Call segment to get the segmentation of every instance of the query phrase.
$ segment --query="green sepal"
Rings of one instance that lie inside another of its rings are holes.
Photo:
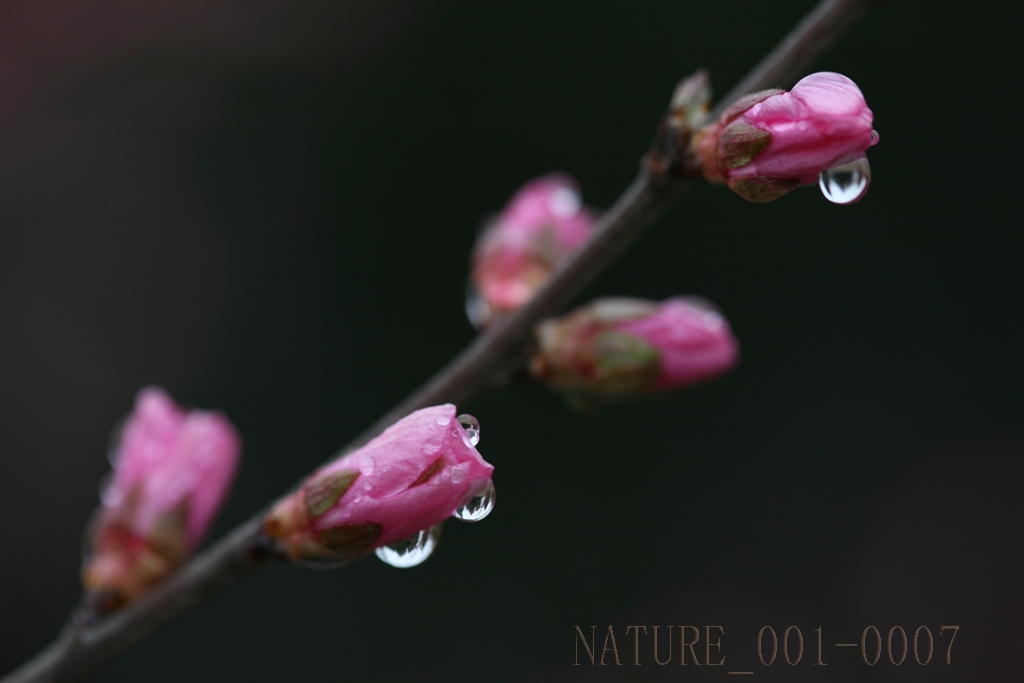
[[[742,197],[756,203],[764,203],[775,200],[795,188],[800,182],[796,179],[774,179],[761,176],[736,179],[728,181],[729,188]]]
[[[359,476],[360,472],[356,470],[343,469],[327,473],[316,475],[305,485],[304,491],[305,502],[309,516],[314,519],[322,515],[334,506]]]
[[[350,557],[360,554],[371,546],[382,533],[382,525],[371,522],[358,525],[347,525],[320,530],[316,534],[316,541],[327,550],[337,557]]]
[[[189,502],[186,498],[172,508],[157,516],[148,532],[148,543],[156,553],[176,566],[184,560],[188,553],[186,534],[189,514]]]
[[[590,343],[590,351],[593,357],[595,375],[593,389],[605,395],[618,395],[635,393],[642,390],[657,378],[660,371],[661,354],[658,350],[639,337],[618,331],[604,331],[594,336]]]
[[[749,164],[753,158],[762,152],[769,144],[771,140],[771,134],[767,131],[744,123],[734,122],[725,128],[719,139],[719,146],[722,162],[728,169],[735,169]]]

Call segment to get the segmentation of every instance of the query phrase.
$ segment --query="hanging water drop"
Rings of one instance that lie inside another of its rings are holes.
[[[479,521],[488,516],[493,509],[495,504],[495,490],[492,482],[488,481],[486,489],[479,495],[474,497],[456,509],[453,516],[460,521],[475,522]]]
[[[821,171],[819,178],[819,186],[824,196],[830,201],[837,204],[851,204],[862,198],[866,192],[870,183],[871,173],[867,157],[861,157],[852,161]]]
[[[406,568],[418,565],[425,561],[435,549],[439,539],[442,525],[438,524],[427,529],[420,531],[404,540],[393,544],[376,548],[375,553],[383,562],[397,568]]]
[[[463,428],[465,432],[464,440],[470,447],[474,447],[479,444],[481,431],[479,421],[474,416],[467,414],[463,414],[456,417],[456,419]]]

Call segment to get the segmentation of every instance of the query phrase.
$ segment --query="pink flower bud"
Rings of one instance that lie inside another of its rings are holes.
[[[478,439],[478,429],[464,426],[456,416],[456,406],[447,404],[419,410],[400,420],[363,447],[322,468],[309,477],[296,492],[278,502],[267,517],[263,529],[292,559],[312,561],[348,561],[378,547],[396,544],[433,527],[457,512],[480,503],[480,497],[493,498],[492,466],[484,461],[474,446]],[[462,518],[479,519],[483,514]]]
[[[864,152],[878,142],[878,134],[872,129],[873,115],[856,83],[838,73],[820,72],[805,77],[788,92],[773,90],[752,94],[732,105],[718,120],[695,136],[694,144],[705,178],[713,182],[723,182],[743,197],[756,202],[770,201],[797,187],[818,182],[822,172],[849,164],[858,172],[858,194],[844,201],[831,197],[836,203],[850,203],[864,194],[870,174]],[[828,197],[828,190],[822,178],[823,189]]]
[[[626,396],[686,386],[718,375],[734,365],[738,356],[737,343],[723,317],[700,299],[674,298],[661,303],[632,299],[600,299],[561,318],[545,321],[538,326],[536,335],[539,348],[531,361],[531,371],[534,376],[571,395]]]
[[[512,312],[523,306],[547,280],[554,267],[583,244],[589,238],[595,218],[583,207],[576,183],[567,175],[551,174],[529,182],[520,189],[501,213],[487,226],[478,239],[472,257],[471,285],[475,290],[467,304],[467,311],[474,326],[483,327],[496,315]]]
[[[83,581],[99,611],[109,611],[136,598],[180,565],[197,547],[226,496],[237,467],[241,440],[232,426],[221,413],[198,411],[183,412],[163,390],[151,387],[139,391],[133,412],[128,416],[111,455],[114,467],[110,481],[101,494],[103,503],[91,528],[91,550],[84,563]]]

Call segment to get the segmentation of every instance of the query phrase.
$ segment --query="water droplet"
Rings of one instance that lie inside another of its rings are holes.
[[[358,468],[362,475],[368,476],[374,473],[375,462],[372,456],[365,456],[359,461]]]
[[[879,140],[879,136],[878,131],[872,130],[870,134],[870,141],[871,145],[877,144]]]
[[[467,280],[466,293],[465,309],[467,317],[475,329],[479,330],[486,326],[492,316],[492,310],[490,305],[477,289],[472,280]]]
[[[452,468],[451,471],[451,482],[458,484],[465,480],[467,473],[468,465],[460,465]]]
[[[495,504],[495,490],[492,482],[488,481],[485,490],[479,495],[475,496],[455,510],[453,516],[460,521],[476,522],[481,520],[488,516],[493,509]]]
[[[721,315],[720,309],[712,302],[706,298],[695,296],[679,296],[672,299],[681,301],[691,308],[695,309],[703,313],[713,313]]]
[[[470,447],[474,447],[478,445],[480,441],[481,430],[479,422],[474,416],[467,414],[458,415],[456,419],[463,428],[465,433],[463,437],[464,442]]]
[[[101,480],[99,486],[99,495],[104,506],[109,507],[115,507],[120,504],[122,497],[121,492],[115,489],[113,485],[113,473],[107,473]]]
[[[418,565],[425,561],[432,553],[436,547],[441,533],[441,523],[416,533],[404,540],[390,545],[376,548],[375,553],[383,562],[397,568],[406,568]]]
[[[111,466],[116,468],[121,454],[121,447],[128,418],[127,414],[116,421],[111,431],[108,442],[108,460]]]
[[[708,311],[703,314],[702,321],[706,329],[713,332],[722,328],[724,324],[724,319],[722,315],[714,311]]]
[[[871,175],[867,157],[861,157],[821,172],[819,178],[819,186],[826,199],[837,204],[851,204],[862,198],[866,192],[870,183]]]
[[[557,217],[568,217],[574,215],[580,210],[581,202],[581,198],[579,194],[570,188],[561,187],[553,191],[549,199],[549,207],[552,213]]]

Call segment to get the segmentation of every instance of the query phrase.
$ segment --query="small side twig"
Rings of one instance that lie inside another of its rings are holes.
[[[592,239],[554,272],[548,283],[524,308],[491,326],[438,373],[349,444],[342,452],[358,447],[402,417],[419,408],[445,402],[460,403],[482,392],[518,362],[536,324],[560,309],[616,260],[671,204],[686,186],[686,179],[652,172],[644,162],[636,179],[597,223]],[[260,569],[270,558],[260,547],[259,530],[264,516],[259,513],[196,557],[152,591],[119,612],[92,626],[69,626],[55,642],[17,670],[2,679],[0,683],[38,683],[76,680],[171,619],[241,577]],[[719,103],[710,116],[715,117],[731,102],[747,93],[779,85],[789,85],[818,57],[842,37],[869,9],[885,0],[823,0],[770,54]]]

